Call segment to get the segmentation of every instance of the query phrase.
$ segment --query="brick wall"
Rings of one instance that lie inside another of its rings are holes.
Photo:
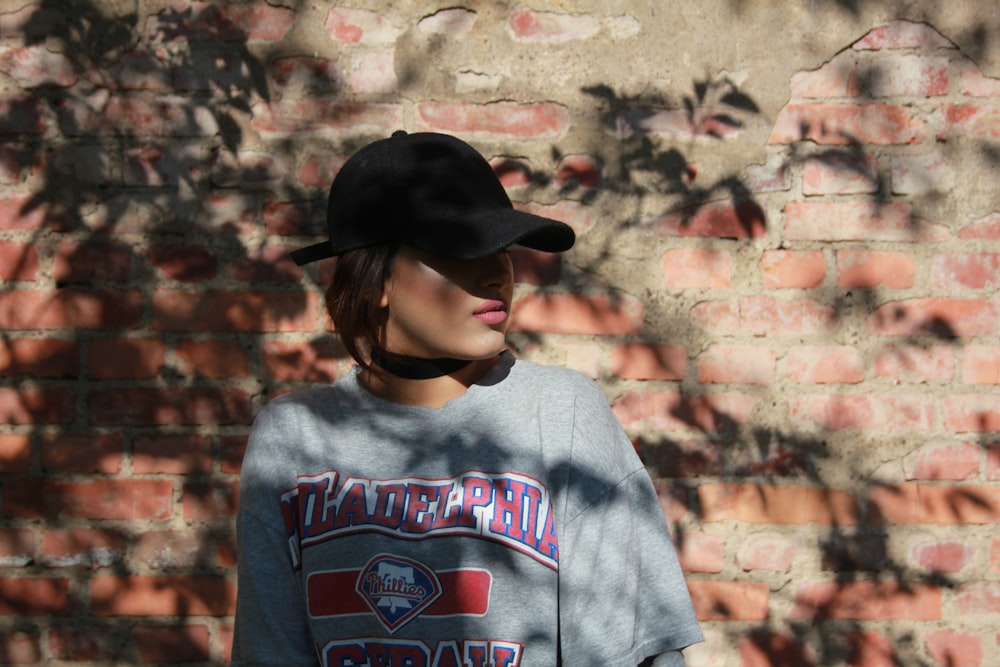
[[[276,393],[334,380],[349,368],[319,304],[330,266],[300,270],[285,255],[322,232],[325,189],[340,163],[361,144],[400,128],[462,134],[490,157],[518,206],[565,220],[579,232],[579,246],[562,258],[517,251],[519,283],[511,345],[524,358],[571,366],[599,381],[655,478],[708,640],[688,653],[691,665],[870,665],[987,666],[1000,662],[1000,336],[1000,198],[1000,78],[986,69],[997,18],[964,2],[937,14],[931,2],[873,9],[840,2],[816,15],[781,11],[786,3],[720,3],[716,13],[633,2],[596,10],[591,3],[561,3],[558,13],[507,3],[401,9],[388,2],[106,3],[0,1],[0,663],[223,663],[228,655],[236,587],[233,525],[242,450],[254,412]]]

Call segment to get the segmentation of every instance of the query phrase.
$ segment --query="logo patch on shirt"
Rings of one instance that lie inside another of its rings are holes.
[[[442,594],[442,588],[437,576],[432,570],[417,561],[401,557],[381,554],[371,559],[361,571],[356,583],[356,590],[386,629],[392,633],[418,615],[433,603]]]

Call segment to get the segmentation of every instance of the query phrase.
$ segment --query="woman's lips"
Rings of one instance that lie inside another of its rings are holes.
[[[488,300],[482,304],[474,311],[473,316],[477,319],[486,324],[491,325],[499,324],[506,320],[508,313],[507,305],[502,301],[498,300]]]

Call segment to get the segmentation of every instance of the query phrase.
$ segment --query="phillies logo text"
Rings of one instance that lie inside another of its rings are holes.
[[[381,480],[341,476],[335,470],[300,478],[296,487],[283,493],[281,500],[293,563],[298,569],[302,548],[340,536],[369,532],[388,534],[398,538],[417,539],[448,535],[469,535],[496,541],[526,554],[553,569],[558,569],[558,546],[548,489],[537,480],[514,473],[487,473],[472,471],[451,479],[430,479],[408,478]]]

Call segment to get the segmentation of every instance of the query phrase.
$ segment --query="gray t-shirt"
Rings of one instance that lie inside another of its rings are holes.
[[[486,377],[440,409],[385,402],[364,389],[355,372],[326,388],[285,395],[275,400],[257,417],[243,465],[239,519],[239,586],[233,665],[301,665],[370,666],[634,667],[648,657],[683,648],[703,639],[651,481],[597,385],[573,371],[517,361],[507,352]]]

